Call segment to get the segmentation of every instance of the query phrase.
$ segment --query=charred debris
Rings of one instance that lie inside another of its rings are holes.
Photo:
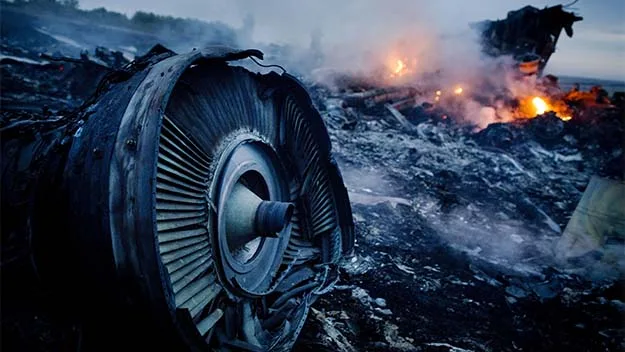
[[[431,351],[480,351],[617,350],[625,347],[625,285],[624,276],[625,216],[622,203],[625,172],[625,88],[607,89],[597,84],[585,86],[542,73],[563,30],[571,38],[573,24],[583,19],[561,5],[544,9],[529,6],[509,13],[505,20],[483,22],[475,27],[481,29],[484,51],[493,58],[510,57],[502,69],[513,84],[496,87],[487,80],[446,87],[434,84],[391,84],[361,77],[338,76],[332,89],[322,86],[311,86],[318,108],[323,112],[346,173],[358,233],[357,256],[344,264],[344,285],[335,290],[313,315],[315,328],[305,332],[300,346],[306,350]],[[592,212],[581,198],[600,177],[606,185],[617,185],[612,197],[595,197],[595,203],[622,209],[610,212],[612,229],[601,234],[600,245],[570,254],[563,249],[574,226],[592,226],[589,219],[572,221],[573,213]],[[399,61],[388,76],[392,83],[406,65]],[[469,114],[478,115],[479,119],[466,119]]]
[[[536,89],[525,97],[506,90],[479,89],[481,84],[449,87],[382,84],[358,77],[338,77],[333,88],[304,81],[325,123],[349,193],[356,230],[355,255],[341,263],[339,280],[332,291],[314,304],[294,349],[301,351],[566,351],[615,350],[625,348],[625,297],[622,259],[602,247],[565,260],[557,258],[556,247],[593,176],[622,182],[625,175],[624,135],[625,93],[598,86],[583,88],[542,73],[563,30],[570,38],[573,24],[582,19],[562,5],[544,9],[529,7],[510,12],[506,19],[474,25],[483,31],[485,52],[492,56],[511,55],[515,60],[511,70],[519,82],[530,80]],[[130,60],[126,51],[99,48],[68,55],[68,39],[41,34],[36,44],[14,34],[20,32],[4,23],[0,71],[2,75],[2,106],[0,132],[42,141],[53,136],[56,123],[70,117],[109,81],[123,80],[147,63],[139,56]],[[43,351],[76,348],[82,339],[81,326],[68,322],[44,291],[38,291],[35,306],[18,301],[13,309],[3,309],[2,334],[30,350]],[[13,238],[2,243],[3,268],[7,258],[21,258],[29,244]],[[488,125],[465,119],[466,100],[480,102],[478,112],[488,113]],[[607,239],[617,252],[624,247],[621,237]],[[170,52],[159,45],[145,59]],[[51,44],[63,50],[49,51]]]
[[[493,21],[485,21],[473,24],[472,27],[481,32],[483,48],[486,53],[491,56],[512,55],[526,65],[538,59],[538,72],[542,73],[551,56],[555,52],[558,41],[563,30],[569,38],[573,37],[573,24],[584,19],[568,9],[578,1],[565,5],[558,5],[541,9],[531,6],[527,6],[518,10],[510,11],[505,19]]]

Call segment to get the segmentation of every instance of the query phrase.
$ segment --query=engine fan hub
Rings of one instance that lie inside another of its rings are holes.
[[[227,283],[230,289],[238,294],[256,296],[268,289],[281,261],[282,255],[289,241],[291,229],[290,218],[293,206],[288,201],[289,196],[287,176],[276,154],[270,146],[252,135],[242,134],[223,149],[211,187],[211,197],[214,201],[216,213],[209,225],[212,230],[216,259],[223,282]],[[279,231],[268,233],[262,229],[268,222],[282,224]],[[267,208],[280,209],[267,217]]]

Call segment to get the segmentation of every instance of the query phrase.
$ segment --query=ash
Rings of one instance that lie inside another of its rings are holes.
[[[608,253],[598,251],[567,261],[557,259],[556,246],[592,175],[622,180],[624,173],[624,110],[622,104],[606,108],[589,108],[566,123],[548,114],[521,122],[495,123],[477,132],[440,114],[417,112],[405,115],[406,121],[385,110],[373,114],[345,106],[348,95],[331,93],[326,87],[309,83],[310,92],[327,125],[352,203],[357,239],[355,253],[342,262],[342,275],[334,290],[317,301],[294,349],[298,351],[603,351],[625,349],[623,243],[614,245],[621,251],[611,263]],[[98,80],[110,70],[128,63],[128,52],[144,52],[151,38],[130,32],[123,43],[105,43],[119,49],[84,52],[86,43],[94,40],[96,31],[75,31],[75,23],[47,22],[44,29],[41,19],[18,11],[3,17],[3,42],[0,68],[2,75],[2,118],[0,128],[16,120],[56,119],[79,105],[96,89]],[[47,313],[45,307],[14,307],[3,312],[3,333],[24,341],[33,350],[59,350],[73,345],[77,329]],[[55,60],[62,56],[80,56],[81,60]],[[83,33],[79,39],[68,37],[67,32]]]
[[[586,109],[578,120],[565,123],[551,115],[510,123],[497,123],[477,132],[443,118],[441,114],[419,115],[419,121],[408,129],[389,112],[372,116],[348,107],[340,97],[319,86],[311,88],[326,120],[353,206],[357,235],[356,254],[343,263],[343,279],[335,291],[320,300],[298,345],[299,350],[425,351],[616,350],[624,346],[624,268],[622,243],[617,245],[611,260],[606,252],[592,252],[572,260],[558,260],[556,246],[592,175],[623,180],[623,107]]]

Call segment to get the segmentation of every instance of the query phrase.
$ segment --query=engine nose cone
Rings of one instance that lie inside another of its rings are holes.
[[[273,201],[262,201],[258,206],[256,213],[255,222],[256,230],[261,236],[270,237],[277,237],[277,234],[285,228],[290,221],[294,211],[294,207],[293,203]]]
[[[258,237],[278,237],[278,233],[282,231],[289,223],[293,214],[294,206],[292,203],[276,201],[264,201],[249,189],[240,183],[237,183],[233,188],[226,206],[226,229],[229,243],[231,248],[242,246],[254,240]]]

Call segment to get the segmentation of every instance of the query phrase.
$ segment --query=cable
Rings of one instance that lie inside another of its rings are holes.
[[[578,2],[580,0],[574,0],[574,1],[566,5],[563,5],[563,8],[568,8]]]
[[[269,65],[265,65],[258,62],[253,56],[248,57],[258,65],[265,68],[278,68],[282,70],[282,74],[286,73],[286,68],[285,70],[282,66],[275,64]]]

